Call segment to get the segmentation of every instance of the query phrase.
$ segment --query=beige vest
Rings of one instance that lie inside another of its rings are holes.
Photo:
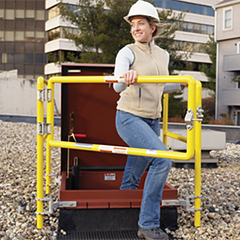
[[[125,91],[121,92],[120,97],[117,108],[119,110],[125,111],[138,116],[146,118],[156,119],[161,117],[161,98],[163,90],[165,84],[161,83],[137,83],[130,85]],[[167,57],[165,51],[156,45],[152,40],[150,44],[146,43],[141,43],[137,42],[134,44],[129,44],[128,47],[133,51],[135,58],[134,63],[129,69],[136,70],[139,76],[162,75],[168,75],[168,62]]]

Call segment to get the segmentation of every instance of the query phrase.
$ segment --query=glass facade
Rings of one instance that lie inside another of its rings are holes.
[[[205,15],[210,16],[214,16],[214,11],[212,7],[208,6],[201,5],[193,3],[179,1],[173,0],[155,0],[155,6],[157,7],[181,11],[192,13]]]
[[[45,23],[47,15],[45,9],[45,0],[1,0],[0,9],[0,71],[6,71],[16,69],[18,69],[18,73],[19,77],[36,79],[39,76],[44,76],[44,66],[46,63],[46,55],[44,52],[44,44],[46,43],[47,39],[45,31]]]
[[[198,24],[199,23],[184,22],[181,31],[191,32],[203,34],[212,35],[214,34],[214,26],[210,25]]]
[[[191,42],[181,41],[174,41],[174,45],[175,44],[179,45],[182,49],[187,49],[185,50],[193,51],[197,53],[204,53],[204,51],[203,51],[201,46],[206,45],[202,43]]]
[[[53,29],[52,28],[49,32],[48,30],[48,41],[49,41],[60,38],[65,38],[64,30],[68,31],[70,33],[77,35],[78,33],[78,29],[74,28],[70,28],[69,26],[69,28],[63,27],[58,27]]]

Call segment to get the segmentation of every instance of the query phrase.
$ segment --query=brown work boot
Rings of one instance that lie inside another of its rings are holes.
[[[162,231],[158,226],[158,228],[148,229],[144,229],[139,227],[137,235],[139,236],[137,237],[143,238],[147,240],[167,240],[169,239],[167,234]]]

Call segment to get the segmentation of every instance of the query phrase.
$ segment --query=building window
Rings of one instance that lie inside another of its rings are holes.
[[[182,31],[198,33],[202,34],[206,34],[210,35],[214,34],[214,26],[202,24],[188,22],[184,22],[183,26],[181,30]]]
[[[4,41],[4,31],[0,31],[0,41]]]
[[[4,9],[0,9],[0,18],[4,18]]]
[[[16,31],[15,34],[15,41],[23,41],[24,39],[24,32],[22,31]]]
[[[60,10],[58,6],[54,6],[54,7],[48,10],[48,20],[49,20],[55,17],[60,15]]]
[[[49,41],[60,38],[60,28],[57,28],[53,29],[49,31],[48,32],[48,41]]]
[[[15,63],[23,63],[24,61],[24,54],[22,53],[16,53],[15,56]]]
[[[232,8],[226,8],[228,9],[224,9],[223,12],[223,17],[224,15],[223,19],[224,23],[223,21],[224,30],[227,30],[232,28]]]
[[[14,53],[6,53],[6,63],[13,63],[14,61]]]
[[[25,53],[25,55],[24,59],[25,63],[33,63],[33,53]]]
[[[44,54],[42,53],[35,53],[35,63],[44,63]]]
[[[10,9],[6,9],[6,14],[5,19],[12,20],[14,19],[14,10]]]
[[[34,10],[26,10],[26,18],[34,18],[35,17]]]
[[[45,11],[43,10],[36,10],[36,15],[35,20],[45,20]]]
[[[24,10],[22,9],[16,9],[16,18],[24,18]]]
[[[13,41],[14,39],[14,31],[6,31],[5,34],[5,41]]]
[[[155,6],[157,7],[171,9],[179,11],[187,11],[191,13],[193,13],[205,15],[210,16],[214,16],[214,11],[212,7],[198,4],[181,1],[171,0],[155,0]]]

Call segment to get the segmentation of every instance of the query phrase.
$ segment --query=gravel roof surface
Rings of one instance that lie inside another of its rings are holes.
[[[40,239],[45,240],[52,239],[56,239],[58,222],[58,211],[52,216],[46,216],[44,222],[44,228],[39,231],[36,227],[36,161],[37,157],[36,152],[36,124],[5,122],[0,120],[0,129],[1,133],[0,144],[0,239],[4,240],[13,239]],[[212,151],[211,155],[218,158],[220,162],[218,168],[206,169],[202,169],[202,200],[201,227],[194,227],[194,214],[181,207],[178,208],[178,216],[179,229],[172,233],[174,239],[240,239],[240,161],[240,145],[226,143],[226,149],[219,151]],[[178,189],[179,198],[184,199],[188,195],[194,194],[194,170],[190,169],[172,168],[167,181]],[[52,148],[52,169],[54,173],[60,173],[60,149]],[[51,195],[54,201],[57,199],[58,187],[53,187]],[[18,212],[20,208],[20,203],[26,203],[26,211],[22,214]],[[60,139],[60,128],[55,126],[55,139]],[[63,229],[62,233],[67,234]]]

